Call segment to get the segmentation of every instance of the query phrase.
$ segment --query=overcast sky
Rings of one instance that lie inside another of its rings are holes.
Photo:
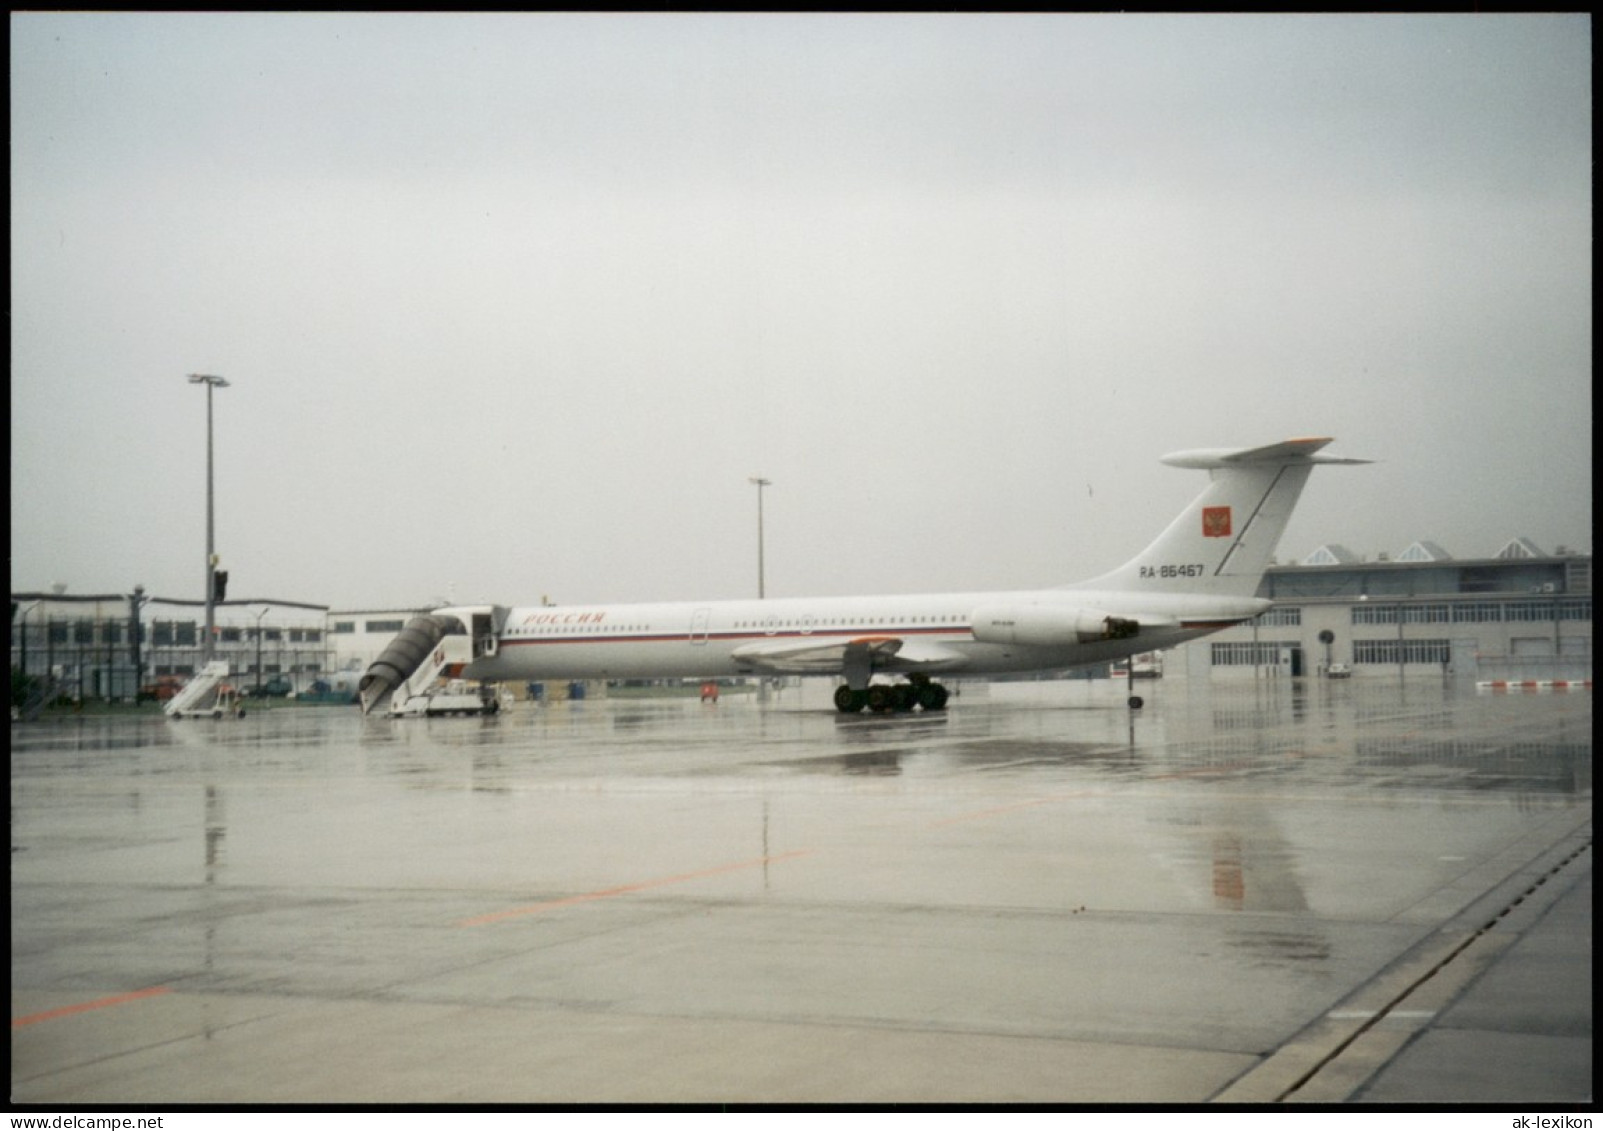
[[[1284,561],[1337,541],[1369,557],[1429,538],[1459,557],[1489,556],[1514,536],[1591,549],[1591,43],[1587,16],[167,15],[78,13],[11,15],[12,588],[202,596],[205,549],[205,395],[187,373],[225,375],[215,401],[217,544],[233,598],[269,597],[353,607],[714,598],[756,595],[756,475],[763,474],[769,596],[1036,587],[1093,577],[1135,554],[1202,488],[1206,475],[1157,463],[1173,450],[1335,435],[1331,451],[1383,462],[1317,470],[1279,549]]]

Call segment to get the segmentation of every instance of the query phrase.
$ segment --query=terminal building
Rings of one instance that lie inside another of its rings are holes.
[[[1335,664],[1346,665],[1355,677],[1434,673],[1479,679],[1589,679],[1592,655],[1591,556],[1563,549],[1548,553],[1518,537],[1487,558],[1456,559],[1432,542],[1416,542],[1394,557],[1383,553],[1369,562],[1337,545],[1323,546],[1296,564],[1272,565],[1258,593],[1275,604],[1256,620],[1195,641],[1162,656],[1162,673],[1168,677],[1217,679],[1321,676]],[[201,668],[205,602],[124,594],[69,595],[59,586],[55,592],[12,593],[11,667],[14,673],[51,678],[62,694],[81,700],[126,700],[161,680],[185,680]],[[216,605],[216,657],[228,660],[235,684],[246,691],[272,680],[298,693],[353,684],[411,616],[427,609],[331,610],[327,605],[279,600],[224,601]]]
[[[147,596],[137,588],[134,594],[69,594],[61,585],[50,592],[14,592],[11,596],[11,668],[15,674],[52,679],[60,695],[77,700],[131,700],[141,688],[183,682],[201,669],[205,628],[204,601]],[[299,692],[333,668],[334,653],[329,641],[327,605],[273,599],[219,602],[215,606],[215,658],[228,660],[236,685],[245,691],[271,682]]]
[[[167,681],[184,682],[203,667],[204,601],[129,594],[70,594],[62,585],[50,592],[12,593],[11,665],[13,672],[53,677],[70,698],[124,700]],[[327,605],[275,599],[222,601],[214,605],[215,657],[229,662],[233,683],[245,691],[269,682],[301,694],[316,685],[354,684],[410,617],[427,609],[333,610]],[[133,630],[136,616],[140,627],[137,638]]]
[[[1488,558],[1456,559],[1432,542],[1416,542],[1402,552],[1365,561],[1339,545],[1324,545],[1295,565],[1273,565],[1267,570],[1258,594],[1275,604],[1253,622],[1187,644],[1166,659],[1165,674],[1212,678],[1322,675],[1334,664],[1346,665],[1354,675],[1436,673],[1483,679],[1590,679],[1592,639],[1591,556],[1560,549],[1549,555],[1525,538],[1516,538]]]

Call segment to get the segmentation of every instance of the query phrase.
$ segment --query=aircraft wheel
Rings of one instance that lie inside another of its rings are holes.
[[[919,704],[925,711],[936,711],[944,709],[948,696],[948,691],[944,686],[934,683],[929,683],[918,689],[918,698]]]
[[[215,709],[213,712],[213,718],[219,720],[222,718],[222,711],[219,709]]]
[[[1144,705],[1144,701],[1142,697],[1138,696],[1130,696],[1128,700],[1128,706],[1133,709],[1141,709]]]
[[[876,685],[867,689],[866,696],[866,704],[870,710],[880,713],[890,710],[895,703],[890,688],[880,685]]]
[[[856,691],[843,684],[834,691],[834,703],[838,711],[842,713],[856,713],[862,710],[866,702],[864,693]]]
[[[899,712],[910,712],[916,704],[917,700],[913,687],[909,684],[898,684],[891,687],[891,701],[892,709]]]

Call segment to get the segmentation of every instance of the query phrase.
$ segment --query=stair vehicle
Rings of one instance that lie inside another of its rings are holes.
[[[164,714],[174,719],[211,717],[218,720],[225,716],[242,717],[246,714],[243,701],[238,689],[225,682],[229,672],[229,663],[223,660],[215,660],[208,663],[167,702]]]
[[[359,693],[365,714],[388,697],[390,715],[400,717],[455,715],[495,715],[502,706],[494,684],[462,679],[462,670],[472,661],[494,654],[497,642],[488,611],[470,619],[472,627],[455,617],[429,615],[414,617],[362,678]]]
[[[476,683],[461,679],[448,679],[421,693],[392,699],[390,711],[392,715],[408,717],[434,717],[452,715],[493,715],[498,713],[500,704],[493,685]]]

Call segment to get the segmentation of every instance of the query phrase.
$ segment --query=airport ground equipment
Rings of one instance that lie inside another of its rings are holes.
[[[12,722],[33,722],[47,707],[68,691],[68,682],[51,674],[34,679],[22,704],[13,708]]]
[[[225,713],[239,713],[236,693],[222,686],[231,669],[227,660],[211,660],[167,702],[165,713],[169,718],[179,719],[187,717],[220,717]]]
[[[460,714],[489,715],[497,713],[501,704],[493,686],[460,679],[461,670],[475,658],[494,651],[495,641],[487,623],[471,632],[455,617],[422,615],[412,619],[362,677],[359,694],[365,714],[388,694],[390,715],[414,717]]]
[[[500,624],[505,619],[506,610],[488,606],[464,618],[453,615],[421,615],[413,617],[360,678],[359,695],[363,715],[369,713],[389,696],[392,714],[413,713],[402,709],[407,700],[432,691],[438,679],[458,677],[461,667],[474,660],[495,656]]]
[[[246,714],[245,700],[240,690],[227,684],[219,684],[214,695],[202,698],[198,704],[170,714],[174,719],[191,718],[207,718],[220,719],[226,717],[244,718]]]
[[[500,701],[493,685],[460,679],[450,679],[436,682],[426,690],[417,694],[404,694],[399,690],[392,698],[390,710],[391,715],[406,717],[433,717],[453,715],[493,715],[499,713]]]

